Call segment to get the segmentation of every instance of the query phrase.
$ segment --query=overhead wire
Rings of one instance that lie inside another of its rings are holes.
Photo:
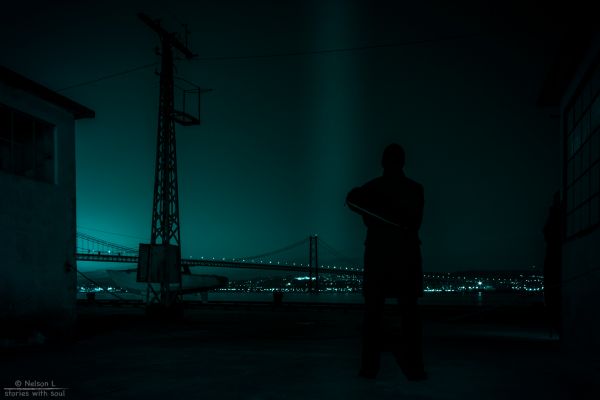
[[[191,61],[216,61],[257,59],[317,55],[341,53],[374,49],[394,48],[426,44],[486,36],[490,34],[475,33],[475,34],[454,35],[436,38],[397,42],[368,45],[336,48],[273,53],[241,55],[223,56],[194,57]],[[142,70],[159,65],[159,62],[153,62],[103,76],[67,86],[55,91],[60,92],[92,84]]]
[[[154,62],[152,63],[146,64],[135,67],[118,72],[106,75],[93,79],[70,85],[57,90],[55,92],[61,92],[76,88],[78,87],[90,85],[95,83],[114,78],[145,69],[156,66],[160,63]]]
[[[102,289],[113,296],[119,299],[124,301],[125,299],[122,297],[113,292],[108,290],[109,289],[103,286],[80,271],[79,270],[76,272],[96,286]]]
[[[324,49],[310,50],[289,52],[271,53],[256,55],[222,56],[196,57],[191,61],[210,61],[233,60],[255,59],[285,57],[312,55],[329,54],[368,50],[372,49],[391,48],[403,47],[424,44],[468,38],[486,36],[486,34],[467,34],[463,35],[448,36],[439,38],[397,42],[358,46]]]

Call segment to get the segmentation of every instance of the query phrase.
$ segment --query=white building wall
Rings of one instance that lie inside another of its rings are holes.
[[[55,125],[55,180],[54,184],[41,182],[0,171],[0,319],[23,329],[30,327],[46,334],[67,331],[74,321],[76,300],[76,269],[75,252],[76,248],[75,155],[74,119],[71,114],[26,92],[0,84],[0,103]]]

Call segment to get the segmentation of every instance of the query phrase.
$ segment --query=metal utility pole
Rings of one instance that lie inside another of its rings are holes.
[[[140,244],[140,262],[138,266],[138,281],[148,282],[148,302],[151,290],[154,294],[153,299],[163,306],[169,307],[179,300],[177,293],[181,286],[181,253],[176,146],[175,122],[179,122],[186,117],[185,113],[174,109],[174,71],[173,50],[179,51],[188,60],[194,57],[192,51],[178,39],[175,33],[166,31],[157,20],[153,20],[144,14],[138,13],[140,20],[159,35],[161,46],[161,58],[159,102],[154,190],[152,218],[151,241],[150,245]],[[160,283],[160,294],[153,289],[151,283]],[[189,273],[189,267],[183,267],[183,273]],[[191,124],[188,118],[186,125],[194,125],[196,121]]]

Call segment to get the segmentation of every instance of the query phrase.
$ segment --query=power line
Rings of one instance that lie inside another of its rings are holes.
[[[448,41],[487,36],[487,34],[471,34],[448,36],[439,38],[408,41],[390,43],[338,48],[274,53],[247,55],[221,56],[197,57],[193,58],[192,61],[214,61],[243,60],[273,58],[301,56],[330,54],[360,51],[374,49],[395,48],[434,43]],[[158,61],[136,67],[75,84],[57,90],[55,91],[60,92],[110,79],[149,68],[158,65]]]
[[[314,50],[265,54],[259,55],[229,56],[196,57],[192,61],[209,61],[255,59],[284,57],[341,53],[373,49],[402,47],[446,41],[485,36],[485,34],[466,34],[464,35],[449,36],[440,38],[398,42],[384,44],[380,44],[359,46],[338,48]]]
[[[118,295],[112,291],[109,291],[108,288],[103,286],[97,282],[93,280],[86,275],[82,273],[82,272],[78,270],[78,274],[79,274],[87,280],[96,286],[102,289],[106,292],[115,297],[121,300],[125,300],[124,298]]]
[[[56,90],[56,92],[60,92],[79,87],[85,86],[105,80],[111,79],[117,77],[152,67],[157,66],[159,62],[154,62],[149,64],[145,64],[140,66],[107,75],[94,79],[82,82],[75,84]]]

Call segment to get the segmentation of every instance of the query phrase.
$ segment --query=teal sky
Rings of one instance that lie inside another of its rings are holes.
[[[459,269],[514,269],[543,264],[543,244],[541,229],[560,176],[558,125],[548,111],[536,108],[536,98],[559,36],[548,17],[534,9],[512,8],[504,2],[485,10],[476,4],[442,2],[391,7],[382,2],[336,1],[256,2],[112,1],[101,2],[22,2],[0,17],[0,63],[55,90],[157,61],[152,49],[159,43],[153,33],[136,18],[137,11],[164,18],[164,26],[179,31],[181,21],[190,25],[190,46],[201,58],[259,55],[428,41],[420,44],[310,55],[177,62],[178,74],[213,91],[203,97],[202,126],[177,130],[183,255],[230,257],[265,252],[315,233],[349,257],[361,259],[364,230],[360,219],[343,206],[346,192],[380,174],[379,157],[386,143],[400,142],[407,151],[406,174],[425,185],[426,205],[422,236],[426,271],[451,271]],[[77,122],[77,219],[81,231],[131,246],[150,237],[158,94],[158,78],[151,67],[136,72],[60,91],[96,111],[97,118]]]

